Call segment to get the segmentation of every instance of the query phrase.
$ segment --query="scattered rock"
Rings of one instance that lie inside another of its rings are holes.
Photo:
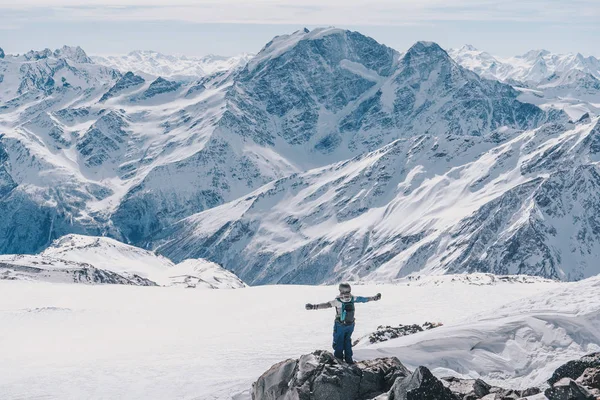
[[[416,369],[411,375],[403,378],[397,379],[392,388],[389,394],[389,400],[459,400],[459,397],[457,396],[439,380],[433,376],[428,368],[421,366]]]
[[[578,378],[589,368],[600,368],[600,353],[593,353],[580,358],[582,359],[570,361],[558,368],[547,382],[552,386],[561,379],[565,378],[569,378],[574,380]]]
[[[359,362],[353,365],[348,365],[337,360],[329,351],[317,351],[311,354],[305,355],[296,360],[287,360],[273,366],[254,383],[252,389],[252,400],[259,400],[298,399],[305,400],[365,400],[373,398],[387,392],[398,378],[407,376],[409,372],[400,362],[397,358],[383,358],[374,360]]]
[[[550,400],[594,400],[595,396],[586,389],[571,378],[562,378],[551,387],[544,392],[545,396]]]
[[[372,344],[386,341],[400,337],[409,335],[439,327],[443,325],[442,323],[436,323],[426,322],[422,325],[415,324],[411,325],[400,325],[396,327],[388,326],[379,326],[375,332],[357,339],[353,344],[355,346],[362,342],[366,342]]]

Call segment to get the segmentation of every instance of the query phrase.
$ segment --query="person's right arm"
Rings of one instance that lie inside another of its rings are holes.
[[[314,310],[332,308],[333,306],[333,301],[331,301],[329,302],[317,304],[306,304],[305,308],[308,310]]]

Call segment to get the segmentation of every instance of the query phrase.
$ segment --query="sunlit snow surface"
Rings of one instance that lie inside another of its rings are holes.
[[[335,296],[336,288],[319,286],[266,286],[232,290],[200,291],[161,287],[95,286],[0,281],[0,391],[3,399],[43,398],[48,399],[227,399],[246,390],[259,375],[276,362],[318,349],[329,349],[333,316],[331,310],[304,311],[304,303],[328,301]],[[357,350],[356,359],[394,354],[410,367],[425,363],[439,374],[447,374],[449,369],[487,379],[522,376],[510,384],[525,385],[542,382],[558,364],[598,348],[600,297],[600,277],[577,283],[556,283],[537,279],[531,283],[499,283],[486,285],[484,278],[471,284],[445,276],[411,284],[355,286],[353,292],[358,295],[371,295],[381,291],[383,298],[380,302],[359,305],[355,338],[368,333],[381,324],[395,325],[431,321],[444,323],[445,327]]]

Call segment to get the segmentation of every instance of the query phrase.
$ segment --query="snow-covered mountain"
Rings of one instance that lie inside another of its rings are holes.
[[[576,70],[589,74],[600,79],[600,60],[593,56],[586,57],[579,53],[573,54],[557,54],[544,50],[532,50],[522,55],[506,58],[491,55],[487,52],[479,50],[469,44],[460,48],[447,50],[451,57],[464,67],[476,72],[480,75],[489,79],[496,79],[502,81],[539,82],[555,74],[561,74]]]
[[[485,267],[475,261],[444,253],[447,245],[462,249],[462,242],[452,241],[461,224],[495,200],[538,178],[578,173],[577,167],[595,169],[585,146],[566,148],[559,154],[545,151],[560,142],[593,135],[594,115],[575,126],[563,112],[522,101],[523,93],[507,84],[485,79],[460,65],[435,43],[419,42],[402,54],[359,33],[330,27],[276,37],[243,66],[189,81],[120,71],[94,63],[80,50],[69,48],[1,58],[0,67],[5,73],[0,89],[4,95],[0,118],[0,253],[38,253],[53,240],[70,233],[112,237],[145,248],[155,248],[180,262],[192,254],[223,264],[252,283],[287,282],[325,282],[342,278],[390,279],[419,271],[514,271],[516,267],[491,253],[481,253]],[[532,258],[547,251],[541,243],[532,243],[521,271],[565,279],[578,279],[591,273],[590,256],[576,257],[577,265],[563,266],[561,251],[554,249],[537,261]],[[555,86],[595,90],[594,81],[575,74]],[[595,236],[586,236],[573,246],[588,246],[595,255]],[[577,219],[583,210],[565,209],[564,214]],[[42,79],[30,71],[45,71]]]
[[[175,264],[168,259],[153,252],[125,244],[109,238],[77,235],[70,234],[57,239],[42,253],[35,255],[0,255],[0,279],[16,279],[72,283],[103,284],[123,284],[147,286],[178,286],[217,289],[246,287],[244,283],[232,273],[214,263],[201,259],[188,259],[179,264]]]
[[[94,235],[109,233],[116,237],[120,236],[119,231],[111,227],[110,217],[130,188],[134,187],[154,168],[186,159],[204,148],[217,119],[222,112],[225,92],[232,79],[225,73],[192,82],[171,81],[163,78],[147,79],[132,73],[122,74],[115,70],[89,62],[88,58],[74,60],[70,55],[75,51],[47,51],[19,56],[7,55],[0,63],[3,78],[0,87],[2,102],[0,109],[0,230],[0,253],[34,253],[43,249],[52,240],[69,233],[84,233]],[[184,179],[175,182],[177,188],[190,188]],[[169,193],[176,197],[182,195],[175,190]]]
[[[564,110],[572,119],[576,120],[586,113],[600,115],[600,60],[592,56],[586,57],[580,54],[554,54],[544,50],[538,50],[530,51],[523,55],[509,58],[502,58],[493,56],[486,52],[478,50],[472,46],[466,45],[459,49],[452,49],[448,52],[459,64],[489,79],[496,79],[511,84],[521,93],[519,100],[537,105],[544,109],[557,109]]]
[[[137,74],[142,73],[154,76],[175,79],[197,79],[220,72],[228,71],[243,67],[253,56],[252,54],[241,54],[237,56],[230,57],[226,57],[215,55],[209,55],[202,57],[195,57],[171,55],[167,55],[153,51],[138,51],[131,52],[126,55],[91,56],[91,58],[95,63],[106,66],[125,73],[129,71]]]
[[[233,270],[250,283],[319,283],[341,280],[389,280],[413,274],[433,274],[483,271],[501,274],[528,274],[568,280],[576,280],[600,273],[595,259],[600,258],[600,239],[597,228],[600,218],[600,176],[597,164],[600,160],[600,124],[596,118],[580,124],[555,124],[520,133],[507,134],[508,138],[423,135],[396,141],[380,149],[344,162],[278,180],[241,199],[190,217],[177,224],[158,251],[172,258],[204,257],[216,261]]]

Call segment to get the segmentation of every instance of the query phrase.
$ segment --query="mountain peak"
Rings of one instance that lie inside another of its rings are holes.
[[[49,48],[45,48],[45,49],[39,51],[33,50],[31,50],[24,54],[24,58],[29,61],[34,60],[38,60],[47,58],[51,56],[52,52]]]
[[[434,42],[422,41],[417,42],[405,53],[404,58],[405,61],[409,61],[415,58],[419,59],[424,58],[430,59],[431,61],[436,60],[450,60],[450,57],[446,51],[440,47],[437,43]]]
[[[437,43],[428,41],[418,41],[407,51],[407,55],[409,53],[424,53],[437,52],[441,52],[445,53],[445,52]]]
[[[534,50],[531,50],[522,55],[516,57],[519,58],[530,60],[535,60],[537,59],[548,55],[551,54],[548,50],[542,49],[538,49]]]
[[[60,59],[69,60],[78,63],[84,63],[88,64],[93,62],[87,55],[81,47],[77,46],[66,46],[66,45],[61,48],[53,51],[48,48],[46,48],[40,51],[31,50],[24,54],[25,60],[32,61],[44,59],[51,57],[54,57]]]
[[[1,47],[0,49],[0,59],[5,57],[5,54],[3,49]]]
[[[134,51],[130,51],[127,55],[131,56],[150,55],[158,55],[161,53],[151,50],[132,50]]]
[[[80,63],[93,63],[93,61],[89,58],[84,50],[79,46],[68,46],[66,45],[61,48],[54,51],[53,53],[54,57],[68,59],[75,62]]]
[[[463,51],[480,51],[477,48],[472,45],[468,44],[464,44],[466,45],[462,46],[460,50]]]
[[[276,36],[268,43],[261,50],[248,64],[249,70],[252,70],[265,61],[277,58],[292,49],[301,42],[307,40],[318,40],[330,35],[341,35],[350,32],[345,30],[333,27],[320,28],[316,28],[310,31],[306,28],[296,31],[291,34]]]

